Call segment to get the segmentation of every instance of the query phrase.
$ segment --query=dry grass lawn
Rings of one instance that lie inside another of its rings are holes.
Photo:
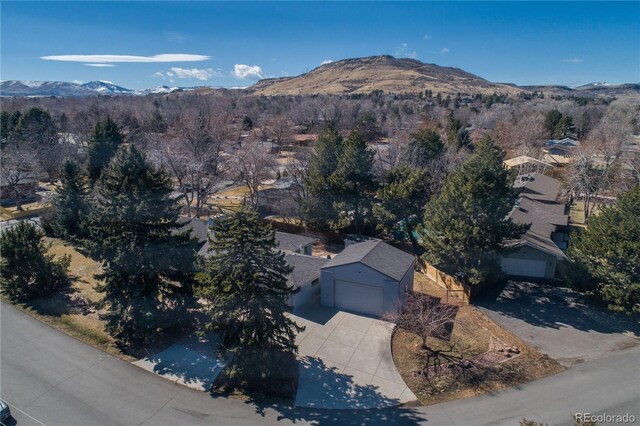
[[[569,215],[570,215],[572,225],[585,226],[584,207],[584,201],[580,200],[576,200],[570,207]],[[601,205],[596,203],[594,207],[593,207],[591,215],[598,215],[601,210]]]
[[[102,271],[100,264],[78,252],[73,246],[59,239],[51,238],[46,238],[46,242],[51,244],[49,252],[57,258],[66,254],[70,256],[71,260],[69,271],[71,285],[69,289],[49,297],[38,299],[16,306],[39,320],[48,324],[86,343],[123,358],[130,359],[115,346],[113,340],[104,329],[104,322],[100,319],[96,310],[92,305],[103,297],[94,289],[98,283],[94,276]]]
[[[471,305],[461,305],[449,341],[433,338],[428,339],[430,351],[423,349],[421,339],[416,335],[405,330],[396,330],[392,343],[394,361],[405,382],[423,404],[432,404],[454,399],[482,394],[517,384],[539,379],[560,372],[563,368],[555,361],[528,346],[516,336],[500,327]],[[488,352],[491,339],[508,347],[517,347],[520,353],[512,356],[505,361],[488,368],[450,369],[456,362],[478,356]],[[437,297],[444,298],[445,291],[438,286],[421,273],[416,273],[415,290]],[[427,365],[432,367],[431,373],[426,375],[416,373],[424,370]],[[435,365],[442,366],[438,373],[432,372]]]

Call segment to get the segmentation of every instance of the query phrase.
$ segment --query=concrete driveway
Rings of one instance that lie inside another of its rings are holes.
[[[218,374],[224,369],[225,363],[216,357],[216,352],[218,345],[218,338],[214,335],[201,336],[193,333],[158,353],[132,363],[173,382],[201,391],[209,391]]]
[[[417,399],[413,393],[409,390],[396,369],[391,354],[391,336],[392,328],[390,324],[380,320],[320,306],[318,302],[312,302],[290,316],[299,324],[307,328],[296,337],[301,361],[299,386],[295,404],[301,407],[340,409],[367,409],[394,406]]]
[[[640,335],[640,327],[636,319],[614,314],[594,306],[584,299],[582,295],[569,289],[531,283],[510,281],[504,286],[485,293],[475,303],[482,311],[499,324],[513,332],[526,342],[568,367],[588,360],[604,358],[614,352],[640,345],[640,340],[634,337]]]

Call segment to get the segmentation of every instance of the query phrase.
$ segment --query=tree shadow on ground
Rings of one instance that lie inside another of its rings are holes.
[[[414,425],[424,420],[416,409],[408,406],[400,406],[400,400],[386,397],[380,393],[377,386],[371,385],[362,386],[355,383],[352,375],[339,373],[336,368],[330,367],[318,358],[306,357],[300,360],[301,377],[305,376],[298,385],[298,391],[295,401],[272,400],[250,396],[246,403],[255,407],[255,412],[264,417],[267,411],[277,411],[279,420],[288,420],[292,422],[305,422],[315,424],[339,424],[344,425],[359,424],[401,424]]]
[[[522,320],[534,326],[557,329],[568,326],[581,331],[594,331],[606,334],[630,332],[640,336],[640,324],[638,316],[628,316],[608,311],[589,302],[586,296],[571,289],[536,283],[508,281],[488,289],[477,298],[474,303],[479,306],[506,316]]]
[[[215,379],[224,367],[225,363],[217,358],[216,353],[218,339],[214,334],[208,334],[201,336],[193,333],[158,353],[148,356],[143,360],[137,362],[147,365],[151,370],[155,373],[171,380],[177,381],[188,386],[209,391]]]

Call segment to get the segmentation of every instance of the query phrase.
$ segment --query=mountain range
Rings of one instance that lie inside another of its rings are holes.
[[[83,84],[77,83],[56,81],[5,80],[0,83],[0,96],[10,96],[12,97],[25,96],[37,97],[36,96],[72,97],[105,95],[144,95],[154,93],[169,93],[178,90],[188,90],[184,88],[163,86],[141,90],[134,90],[125,88],[106,81],[91,81]]]
[[[415,59],[397,58],[387,55],[346,59],[322,65],[302,75],[291,77],[270,78],[261,80],[245,90],[250,93],[269,96],[278,95],[298,95],[331,94],[335,95],[366,94],[376,91],[382,91],[386,93],[414,93],[428,90],[445,95],[468,94],[488,94],[497,93],[514,95],[523,91],[541,91],[549,95],[578,96],[640,96],[640,84],[613,85],[602,82],[597,82],[573,88],[558,85],[534,86],[519,86],[507,83],[495,83],[458,68],[440,66],[435,64],[427,64]],[[105,95],[143,95],[155,93],[168,93],[180,90],[196,90],[199,94],[221,89],[212,87],[184,88],[163,86],[144,90],[132,90],[104,81],[92,81],[85,84],[48,81],[41,82],[14,80],[0,81],[0,96],[58,96],[63,97]]]

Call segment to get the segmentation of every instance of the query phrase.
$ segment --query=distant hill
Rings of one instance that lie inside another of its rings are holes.
[[[256,94],[271,95],[332,94],[366,94],[376,90],[395,93],[413,93],[430,89],[435,93],[451,94],[464,93],[469,94],[482,93],[489,94],[493,93],[516,94],[522,90],[515,86],[490,82],[480,77],[457,68],[439,66],[434,64],[427,64],[415,59],[397,58],[387,55],[342,60],[322,65],[305,74],[295,77],[267,79],[259,81],[251,88]]]

